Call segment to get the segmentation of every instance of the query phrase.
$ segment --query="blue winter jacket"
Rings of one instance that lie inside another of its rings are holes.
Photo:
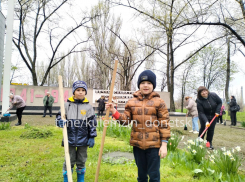
[[[77,147],[82,146],[87,146],[88,139],[96,137],[97,135],[96,129],[97,123],[93,108],[89,103],[89,102],[85,96],[85,100],[77,100],[72,97],[70,97],[65,104],[65,108],[66,118],[68,123],[67,128],[69,146],[73,146]],[[56,125],[59,126],[59,120],[61,120],[61,113],[59,112],[56,116]],[[63,146],[63,141],[62,144]]]

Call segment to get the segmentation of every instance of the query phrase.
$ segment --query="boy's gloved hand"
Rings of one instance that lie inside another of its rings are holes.
[[[94,144],[94,138],[89,138],[88,143],[87,141],[87,145],[90,147],[88,148],[93,148]]]
[[[63,128],[65,123],[67,123],[67,121],[61,120],[59,120],[58,123],[58,127],[59,127]]]

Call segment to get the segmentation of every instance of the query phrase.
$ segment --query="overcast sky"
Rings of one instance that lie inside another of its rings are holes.
[[[140,20],[140,18],[132,18],[135,16],[133,16],[135,12],[132,10],[121,6],[117,7],[114,7],[111,12],[118,16],[122,17],[123,23],[121,31],[121,37],[124,38],[128,38],[136,36],[135,35],[136,29],[142,28],[144,25]],[[234,75],[234,79],[231,83],[230,88],[231,93],[235,95],[240,93],[241,87],[241,86],[245,87],[245,83],[244,81],[245,77],[244,73],[245,73],[245,58],[240,54],[242,53],[237,52],[236,54],[231,57],[231,60],[235,62],[238,66],[239,71],[242,70],[243,72],[240,72]],[[185,58],[187,54],[193,50],[198,46],[198,48],[200,44],[193,44],[195,45],[186,46],[180,49],[176,52],[175,57],[176,62],[183,60],[183,58]],[[20,62],[22,62],[20,57],[17,51],[16,50],[13,54],[12,59],[12,63],[14,64],[19,63],[19,67],[25,67],[25,64]],[[97,4],[98,0],[90,0],[88,1],[83,1],[81,8],[88,9],[93,5]],[[158,64],[157,62],[155,66],[156,67],[161,69],[163,68],[165,64],[164,60],[161,60],[159,56]],[[160,80],[162,79],[162,75],[161,74],[156,72],[157,78],[157,82],[158,80],[156,91],[160,90]],[[180,94],[180,92],[176,85],[175,90],[175,100]],[[28,83],[28,77],[22,77],[21,80],[16,79],[15,82],[20,82],[23,80]],[[6,17],[7,15],[7,8],[6,6],[2,6],[3,13]],[[204,26],[199,32],[197,35],[198,37],[198,34],[202,34],[206,29]],[[139,74],[144,68],[144,66],[142,66],[139,70],[136,76],[137,79]],[[218,96],[223,97],[223,91],[215,91],[220,95]],[[177,84],[178,78],[178,72],[175,79]],[[23,69],[17,74],[23,74]],[[78,3],[82,1],[76,0],[74,0]],[[213,29],[210,29],[210,35]],[[207,30],[207,32],[207,38],[209,35]],[[181,71],[181,68],[179,68],[179,71]]]

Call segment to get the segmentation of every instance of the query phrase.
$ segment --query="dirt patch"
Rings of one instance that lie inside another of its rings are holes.
[[[126,152],[122,152],[116,151],[118,152],[113,152],[107,153],[102,156],[103,161],[106,162],[114,164],[118,164],[117,163],[123,164],[134,160],[134,157],[132,153]]]

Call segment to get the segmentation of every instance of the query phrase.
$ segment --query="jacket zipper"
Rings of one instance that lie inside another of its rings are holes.
[[[210,106],[211,110],[210,114],[212,114],[212,108],[210,103],[209,100],[207,100]]]
[[[142,124],[143,128],[144,131],[142,132],[143,134],[143,147],[144,151],[146,147],[145,134],[145,130],[146,131],[145,128],[145,122],[144,118],[145,120],[144,113],[144,108],[145,102],[144,104],[145,96],[143,96],[143,104],[142,108],[143,118],[143,126]]]
[[[77,145],[77,139],[78,127],[75,127],[76,134],[75,137],[75,145]],[[77,115],[76,120],[78,120],[78,103],[77,106]]]

